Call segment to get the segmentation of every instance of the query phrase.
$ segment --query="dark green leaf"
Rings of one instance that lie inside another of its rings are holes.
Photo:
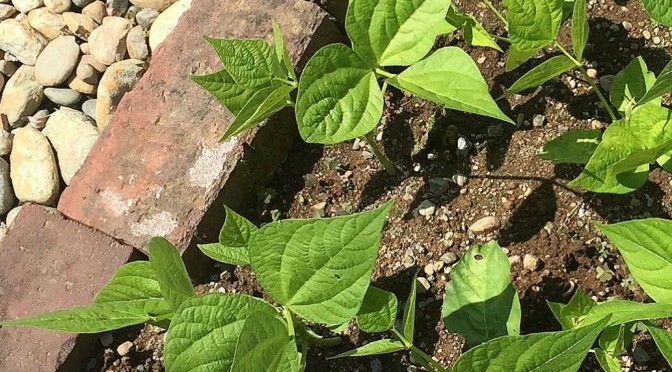
[[[327,359],[333,359],[347,357],[356,357],[374,355],[387,354],[408,349],[401,341],[397,340],[384,339],[380,340],[374,341],[356,349],[345,352],[329,358]]]
[[[668,363],[668,365],[672,366],[672,332],[659,327],[649,322],[647,322],[646,326],[654,340],[660,351],[663,355]]]
[[[563,55],[559,55],[551,58],[539,65],[529,71],[519,79],[509,88],[505,91],[504,95],[506,97],[527,89],[539,87],[548,81],[577,66],[569,58]]]
[[[669,27],[672,27],[672,0],[642,0],[645,8],[650,15],[653,20],[662,24]]]
[[[402,334],[407,342],[410,344],[413,344],[415,325],[415,316],[417,293],[417,277],[418,273],[416,272],[413,278],[411,287],[409,295],[404,307],[404,311],[402,321]]]
[[[590,28],[587,18],[587,5],[586,0],[575,0],[572,23],[572,39],[575,57],[580,61],[583,59],[583,53],[587,44],[588,38],[589,38]]]
[[[396,297],[393,293],[371,286],[369,286],[363,301],[362,306],[357,314],[356,319],[358,325],[361,330],[372,333],[387,331],[393,327],[397,314],[398,302]]]
[[[567,163],[580,164],[584,164],[588,163],[591,157],[597,148],[602,138],[602,132],[599,130],[577,129],[564,133],[559,137],[552,140],[547,143],[539,155],[541,159],[552,161],[557,164]]]

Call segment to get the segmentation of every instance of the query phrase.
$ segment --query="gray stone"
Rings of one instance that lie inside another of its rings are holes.
[[[49,114],[48,110],[44,109],[37,112],[33,115],[28,117],[28,124],[34,128],[38,130],[42,130],[45,126],[49,116]]]
[[[423,216],[430,216],[434,214],[435,212],[436,207],[434,203],[428,200],[423,200],[417,209],[418,213]]]
[[[81,93],[68,88],[54,88],[50,87],[44,89],[44,95],[52,102],[58,105],[65,106],[73,106],[78,103],[81,99]]]
[[[143,73],[145,67],[144,62],[139,60],[130,59],[124,61],[118,62],[110,66],[105,72],[100,81],[97,92],[96,120],[98,127],[101,131],[107,126],[114,110],[124,94],[132,89],[139,80]]]
[[[50,116],[50,117],[43,132],[49,140],[56,151],[59,166],[63,180],[68,184],[81,167],[97,139],[99,134],[94,122],[86,115],[79,111],[67,108],[62,108]]]
[[[149,47],[148,49],[146,34],[142,26],[138,25],[131,29],[128,34],[126,42],[127,46],[128,53],[131,58],[141,60],[147,60],[149,56]]]
[[[78,66],[76,72],[76,76],[83,81],[89,84],[98,84],[98,73],[93,66],[83,61],[81,61]]]
[[[35,113],[42,101],[43,97],[43,87],[35,80],[34,67],[26,65],[22,65],[17,71],[8,81],[3,91],[0,101],[0,114],[5,114],[11,126],[16,127],[20,125],[22,119]]]
[[[50,42],[37,59],[35,66],[35,77],[40,84],[46,87],[59,85],[67,80],[77,65],[80,50],[74,36],[62,36]]]
[[[444,194],[448,191],[450,184],[450,180],[446,178],[434,178],[429,180],[428,184],[429,184],[430,193],[437,196],[440,196]]]
[[[475,233],[480,233],[489,232],[498,229],[501,225],[500,221],[496,217],[488,216],[478,220],[469,227],[469,230]]]
[[[78,7],[83,8],[92,2],[94,0],[73,0],[72,2]]]
[[[128,0],[106,0],[107,7],[107,11],[110,16],[124,16],[127,12],[129,10],[130,4]]]
[[[47,39],[29,25],[28,22],[22,22],[15,19],[8,19],[0,22],[0,49],[16,57],[21,63],[33,66],[38,56],[47,44]]]
[[[16,131],[12,151],[10,157],[10,174],[15,193],[18,199],[23,202],[32,202],[45,205],[51,205],[56,202],[59,191],[59,181],[56,160],[49,142],[43,134],[34,128],[27,126]]]
[[[82,111],[91,118],[95,120],[95,116],[96,110],[97,100],[95,99],[89,99],[82,104]]]
[[[610,92],[611,86],[612,83],[615,77],[615,75],[604,75],[599,79],[599,83],[602,88],[606,93]]]
[[[10,175],[10,168],[8,162],[0,157],[0,214],[4,215],[4,214],[9,212],[16,204],[16,198],[12,186]]]
[[[458,261],[459,258],[458,257],[455,253],[451,252],[447,252],[441,256],[441,259],[445,264],[450,265]]]
[[[533,126],[535,127],[539,127],[543,126],[546,120],[546,118],[544,115],[538,114],[533,116]]]
[[[127,51],[126,44],[126,37],[131,28],[131,24],[127,19],[120,17],[106,17],[102,25],[92,32],[89,40],[91,55],[100,62],[108,66],[116,62],[122,61]]]
[[[142,26],[145,30],[149,30],[156,19],[160,13],[154,9],[146,8],[139,11],[136,15],[136,20],[138,25]]]

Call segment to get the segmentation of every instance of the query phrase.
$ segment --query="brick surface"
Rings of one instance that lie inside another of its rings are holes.
[[[183,250],[187,247],[205,213],[223,188],[237,191],[239,195],[253,193],[255,183],[270,173],[285,157],[297,129],[290,114],[278,115],[262,129],[250,131],[221,145],[217,141],[233,118],[212,96],[189,79],[190,72],[201,74],[221,69],[217,56],[210,46],[202,39],[202,34],[223,38],[245,38],[264,37],[270,41],[272,37],[271,19],[275,20],[281,25],[291,57],[301,65],[312,52],[337,33],[325,12],[314,4],[301,0],[194,0],[190,9],[181,19],[175,30],[158,49],[154,55],[149,69],[133,91],[123,98],[110,124],[93,149],[82,169],[64,192],[57,208],[68,216],[142,250],[151,236],[165,236]],[[257,152],[265,152],[263,156],[254,157]]]
[[[9,319],[91,303],[98,290],[107,282],[118,267],[127,262],[133,253],[133,249],[85,226],[68,220],[58,213],[35,205],[26,205],[22,209],[0,245],[0,318]],[[76,366],[82,370],[89,358],[91,349],[96,343],[79,343],[74,354],[76,335],[29,328],[11,327],[1,327],[0,332],[2,343],[0,350],[0,371],[55,371],[65,364]]]

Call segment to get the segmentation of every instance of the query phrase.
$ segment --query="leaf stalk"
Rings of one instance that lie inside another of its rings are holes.
[[[383,166],[389,175],[393,176],[396,175],[396,169],[392,162],[382,152],[379,147],[373,134],[373,132],[369,132],[365,137],[372,151],[376,157]]]
[[[494,6],[490,0],[483,0],[483,1],[488,8],[499,18],[507,29],[508,29],[508,22],[501,12]]]

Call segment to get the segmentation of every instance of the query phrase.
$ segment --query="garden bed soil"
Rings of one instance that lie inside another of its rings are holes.
[[[273,217],[288,218],[330,216],[361,211],[394,199],[396,203],[385,226],[372,283],[395,294],[404,302],[416,271],[430,283],[429,291],[419,294],[415,344],[446,366],[451,366],[465,348],[463,337],[446,332],[441,318],[442,297],[452,264],[440,263],[446,252],[461,256],[469,246],[495,239],[507,250],[512,266],[512,279],[522,304],[522,334],[560,329],[545,301],[567,302],[579,285],[598,301],[613,297],[642,301],[649,299],[633,281],[618,253],[594,227],[593,222],[610,223],[646,217],[669,218],[672,176],[659,168],[652,171],[649,183],[631,195],[596,195],[565,186],[582,170],[577,166],[557,166],[536,156],[545,143],[570,129],[603,127],[609,120],[596,97],[578,75],[566,74],[541,88],[502,101],[506,113],[520,124],[516,127],[483,117],[449,111],[391,89],[386,96],[387,108],[378,134],[385,152],[400,170],[396,176],[389,176],[367,149],[364,142],[356,141],[327,147],[309,145],[297,140],[282,170],[259,192],[258,204],[239,212],[259,224],[271,221]],[[601,76],[617,73],[635,57],[641,55],[657,74],[669,60],[669,29],[654,26],[639,2],[605,1],[594,2],[590,11],[591,35],[585,57]],[[352,326],[345,332],[345,344],[329,350],[312,349],[307,370],[313,371],[415,371],[406,352],[367,358],[326,361],[327,357],[384,336],[361,333]],[[105,361],[105,371],[160,371],[163,333],[145,326],[135,340],[136,350],[124,358],[112,351],[97,359],[98,367]],[[459,33],[440,39],[436,46],[455,45],[465,48],[474,57],[496,96],[532,66],[534,61],[510,74],[504,71],[504,56],[493,50],[465,46]],[[201,285],[199,291],[241,292],[262,296],[260,287],[247,267],[216,266],[221,273],[213,282]],[[633,371],[670,370],[650,338],[639,335],[623,359],[623,366]],[[491,32],[504,33],[497,20],[480,2],[461,2],[458,7],[477,16]],[[495,216],[503,225],[490,233],[468,233],[470,224],[486,216]],[[466,138],[474,145],[467,154],[455,151],[458,135]],[[115,345],[138,335],[137,330],[126,330],[115,333]],[[582,366],[582,371],[600,371],[597,361],[590,355]],[[420,215],[417,208],[429,202],[436,206],[433,215]],[[537,267],[525,269],[523,262],[527,254],[540,260]],[[662,39],[660,46],[642,36],[645,30]],[[568,24],[563,27],[562,41],[570,46]],[[451,180],[458,174],[466,177],[466,184],[460,186]],[[535,114],[546,118],[541,126],[533,125]],[[598,267],[609,274],[598,276]]]

